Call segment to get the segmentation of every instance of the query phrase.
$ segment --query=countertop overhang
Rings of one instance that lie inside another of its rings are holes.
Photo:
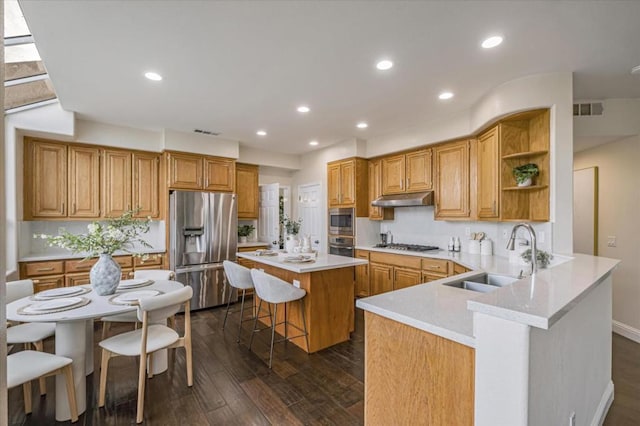
[[[236,256],[246,259],[298,273],[304,273],[349,267],[368,264],[367,260],[329,254],[318,254],[314,262],[304,263],[294,263],[285,261],[286,256],[293,256],[289,254],[280,253],[276,256],[270,256],[258,255],[254,252],[237,252]]]

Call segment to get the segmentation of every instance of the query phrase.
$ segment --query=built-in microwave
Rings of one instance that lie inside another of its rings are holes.
[[[329,234],[331,235],[354,236],[355,218],[355,212],[353,208],[333,208],[329,210],[329,218],[328,222],[329,226]]]

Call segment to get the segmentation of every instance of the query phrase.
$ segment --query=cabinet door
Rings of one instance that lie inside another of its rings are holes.
[[[105,150],[103,163],[104,177],[103,181],[104,201],[104,217],[115,217],[120,216],[127,210],[131,209],[131,154],[125,151],[109,150]]]
[[[435,215],[436,219],[453,218],[462,218],[469,217],[470,213],[469,201],[470,169],[469,159],[470,141],[461,141],[446,144],[434,149],[434,159],[436,171],[436,185],[435,192],[436,198]]]
[[[477,144],[477,171],[478,175],[477,192],[477,199],[478,217],[487,219],[499,217],[499,180],[500,176],[499,155],[499,139],[498,128],[494,127],[479,137]]]
[[[169,171],[169,187],[173,189],[202,189],[203,163],[202,157],[193,155],[176,153],[168,153]]]
[[[392,194],[405,193],[405,155],[396,155],[398,156],[387,157],[382,159],[382,194],[387,195]]]
[[[395,267],[393,275],[394,275],[393,289],[396,290],[416,285],[422,283],[421,276],[421,271],[407,268]]]
[[[369,264],[365,265],[359,265],[355,267],[355,295],[359,297],[366,297],[370,295],[369,270]],[[355,257],[358,258],[368,260],[369,258],[369,252],[365,251],[355,250]]]
[[[341,173],[340,168],[340,164],[330,164],[327,169],[328,181],[328,201],[329,207],[337,207],[341,204],[340,197],[340,179]]]
[[[67,147],[64,145],[29,139],[25,139],[24,166],[24,219],[39,218],[48,218],[67,217]]]
[[[206,157],[204,160],[204,176],[205,178],[204,189],[210,191],[235,192],[235,160],[223,158]]]
[[[372,206],[371,202],[376,199],[381,195],[381,160],[373,160],[369,162],[369,220],[383,220],[383,209],[380,207]]]
[[[100,149],[96,148],[75,146],[69,146],[68,151],[69,179],[68,183],[69,207],[69,217],[95,218],[100,216]]]
[[[76,273],[74,274],[67,274],[65,277],[65,286],[68,287],[87,284],[90,284],[90,273]]]
[[[156,218],[160,217],[160,213],[159,200],[160,196],[159,179],[159,155],[150,153],[133,153],[132,160],[133,164],[132,171],[132,208],[136,209],[140,209],[136,217],[149,217]]]
[[[375,295],[394,290],[393,289],[393,267],[389,265],[376,263],[369,263],[370,281],[370,294]]]
[[[36,294],[39,292],[60,287],[64,287],[65,279],[63,275],[59,275],[57,276],[50,276],[40,277],[33,280],[34,294]]]
[[[433,188],[432,179],[432,154],[431,149],[427,149],[406,154],[406,192],[416,192],[430,190]]]
[[[445,275],[443,275],[431,273],[422,272],[422,282],[429,282],[448,277]]]
[[[242,164],[236,164],[237,208],[238,219],[258,219],[259,177],[259,171],[258,166]]]
[[[356,200],[356,167],[355,160],[349,160],[341,163],[340,168],[340,205],[347,207],[351,207],[355,206]]]

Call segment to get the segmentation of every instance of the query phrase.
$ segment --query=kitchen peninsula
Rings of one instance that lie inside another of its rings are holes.
[[[414,423],[421,418],[420,424],[499,425],[600,424],[613,400],[613,384],[611,380],[611,271],[619,264],[617,260],[578,254],[550,268],[485,294],[447,285],[464,280],[474,280],[485,274],[513,274],[508,262],[496,256],[487,256],[484,265],[476,264],[473,256],[463,254],[457,261],[475,271],[358,300],[356,305],[365,311],[365,422],[372,424]]]
[[[288,262],[285,253],[274,256],[257,255],[256,252],[239,252],[236,256],[254,263],[254,267],[262,269],[267,273],[292,283],[296,280],[307,293],[304,300],[305,315],[307,322],[309,348],[303,337],[295,338],[290,341],[307,352],[312,353],[349,339],[350,332],[354,331],[354,266],[368,264],[366,260],[328,254],[320,254],[311,261],[304,263]],[[302,329],[302,318],[298,303],[293,303],[286,306],[288,321]],[[284,336],[284,328],[281,324],[275,331]],[[299,334],[296,329],[287,330],[289,335]],[[278,322],[284,319],[284,312],[278,311],[279,316]],[[259,298],[254,295],[254,307],[258,306]],[[269,319],[262,319],[265,324],[270,325]]]

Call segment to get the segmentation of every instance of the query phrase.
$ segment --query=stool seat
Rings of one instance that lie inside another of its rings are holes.
[[[241,341],[240,340],[242,328],[242,323],[253,318],[244,319],[244,309],[246,290],[254,289],[254,286],[250,270],[247,268],[237,263],[229,261],[224,261],[223,264],[224,269],[227,280],[226,280],[230,287],[242,290],[242,294],[239,325],[238,330],[237,342]],[[229,294],[225,316],[223,323],[223,330],[225,329],[230,307],[233,291],[229,291]]]

